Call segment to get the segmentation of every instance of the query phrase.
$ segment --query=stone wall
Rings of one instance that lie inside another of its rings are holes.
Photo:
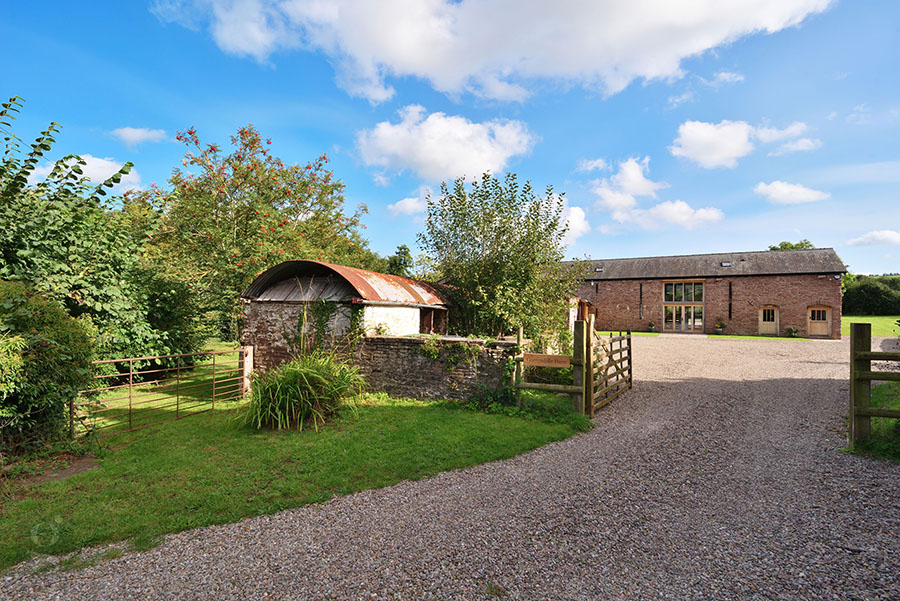
[[[515,343],[448,337],[367,336],[357,344],[351,356],[369,384],[370,390],[409,398],[462,400],[468,398],[481,384],[495,390],[502,386],[507,360],[515,354]],[[244,325],[241,340],[242,344],[254,346],[254,371],[264,372],[290,359],[292,350],[288,337],[297,331],[302,306],[298,303],[252,302],[244,306]]]
[[[515,342],[497,342],[449,337],[403,337],[381,336],[365,338],[354,354],[353,361],[360,369],[373,391],[385,392],[394,396],[424,399],[466,400],[482,385],[494,390],[503,387],[507,362],[515,353]]]
[[[801,274],[799,275],[751,276],[704,279],[704,332],[713,334],[715,318],[722,317],[726,325],[725,333],[739,335],[757,335],[759,330],[759,309],[764,306],[776,306],[779,310],[779,335],[785,336],[787,327],[798,328],[800,336],[808,336],[808,309],[814,306],[828,307],[831,311],[831,338],[840,339],[841,321],[841,282],[832,275]],[[663,322],[663,308],[664,280],[613,280],[583,283],[577,294],[592,303],[596,314],[596,328],[604,330],[618,330],[647,331],[649,322],[653,320],[661,330]],[[729,320],[729,283],[731,287],[731,316]]]

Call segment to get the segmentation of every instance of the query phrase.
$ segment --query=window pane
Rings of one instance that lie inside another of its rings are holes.
[[[679,282],[680,283],[675,283],[674,288],[674,302],[682,302],[683,298],[683,284]]]
[[[703,302],[703,283],[696,283],[693,285],[694,291],[694,302]]]
[[[694,316],[694,330],[703,330],[703,306],[694,306],[693,310]]]
[[[675,330],[678,331],[682,330],[682,312],[683,306],[675,306],[674,309],[675,316],[674,318],[675,326]],[[679,285],[681,284],[676,284],[676,290]]]
[[[665,306],[664,311],[664,329],[671,330],[674,328],[673,316],[674,316],[673,310],[673,306]]]
[[[687,332],[692,330],[692,317],[693,313],[692,311],[692,307],[688,306],[684,308],[684,328]]]
[[[673,283],[666,283],[665,286],[664,302],[671,302],[674,300],[673,291]]]
[[[693,302],[694,299],[693,294],[693,285],[687,282],[684,287],[684,302]]]

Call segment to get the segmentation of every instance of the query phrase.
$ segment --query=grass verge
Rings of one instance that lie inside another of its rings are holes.
[[[631,334],[633,336],[645,336],[652,337],[659,336],[660,332],[638,331],[632,331]],[[623,335],[627,332],[613,331],[597,330],[597,334],[608,337],[611,336],[616,336]]]
[[[780,340],[803,341],[808,341],[808,338],[796,337],[783,337],[769,336],[747,335],[738,335],[716,334],[708,334],[706,338],[717,339],[729,339],[752,340]]]
[[[96,451],[100,458],[100,468],[61,480],[35,483],[28,480],[14,481],[4,487],[0,505],[0,570],[37,554],[58,554],[113,541],[128,540],[145,546],[161,535],[207,525],[234,522],[245,517],[270,513],[362,490],[387,486],[405,479],[419,479],[444,471],[507,458],[572,435],[577,429],[571,425],[485,412],[465,411],[445,403],[429,403],[370,395],[364,399],[355,418],[345,414],[318,431],[256,431],[237,427],[232,420],[233,409],[221,408],[151,429],[114,435],[105,441],[110,447]]]
[[[870,439],[866,441],[859,441],[854,446],[853,451],[860,454],[874,456],[900,463],[900,419],[871,417]],[[900,409],[900,383],[887,382],[872,387],[870,404],[874,407]]]
[[[892,316],[857,316],[843,315],[841,322],[841,334],[846,337],[850,337],[850,323],[868,323],[872,324],[871,336],[875,336],[888,337],[900,335],[900,329],[897,325],[897,321],[900,317],[896,315]]]

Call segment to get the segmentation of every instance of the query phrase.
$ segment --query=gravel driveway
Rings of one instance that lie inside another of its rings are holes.
[[[786,341],[712,339],[674,335],[634,339],[636,387],[597,415],[594,431],[508,460],[341,498],[323,504],[169,536],[156,548],[71,572],[31,574],[34,565],[22,564],[0,580],[0,597],[18,599],[448,599],[900,599],[900,466],[843,454],[849,341]]]

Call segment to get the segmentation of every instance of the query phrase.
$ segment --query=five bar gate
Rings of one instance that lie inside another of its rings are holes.
[[[632,387],[632,348],[630,331],[607,337],[595,332],[593,315],[588,315],[586,320],[576,320],[574,330],[574,351],[572,355],[554,355],[530,353],[521,353],[515,358],[516,364],[513,386],[518,390],[541,390],[549,392],[561,392],[571,394],[573,399],[573,410],[593,417],[595,412]],[[525,381],[524,370],[528,366],[537,366],[563,368],[573,367],[573,381],[571,385],[530,382]],[[523,341],[521,327],[517,342],[521,348]]]
[[[90,433],[101,437],[137,430],[199,414],[214,409],[217,403],[240,400],[249,388],[249,377],[253,367],[253,346],[231,350],[92,361],[94,371],[104,372],[104,366],[113,366],[111,373],[100,373],[94,376],[92,388],[80,391],[78,400],[69,401],[69,429],[71,438]]]

